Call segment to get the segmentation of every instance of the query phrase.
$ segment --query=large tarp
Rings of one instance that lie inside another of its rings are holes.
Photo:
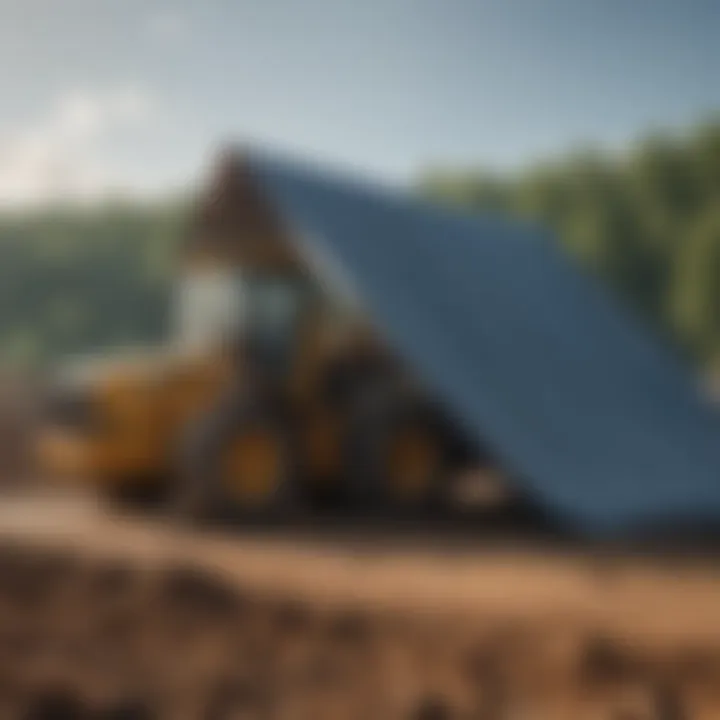
[[[544,231],[512,220],[455,214],[398,193],[388,192],[298,163],[261,153],[249,155],[250,168],[268,199],[310,253],[352,289],[397,351],[416,369],[470,433],[489,448],[537,500],[591,532],[615,531],[667,519],[720,519],[720,416],[697,392],[691,372],[597,282],[571,262]]]

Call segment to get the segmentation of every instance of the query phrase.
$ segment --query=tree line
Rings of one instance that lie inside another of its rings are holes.
[[[565,248],[607,283],[648,322],[687,352],[691,357],[707,366],[720,361],[720,121],[704,124],[683,135],[652,135],[621,155],[591,151],[576,152],[555,162],[544,163],[514,175],[493,175],[478,170],[436,169],[425,173],[420,182],[421,189],[430,196],[475,210],[497,211],[531,218],[553,229]]]
[[[720,122],[706,124],[683,135],[650,137],[622,155],[586,150],[512,174],[490,174],[479,169],[435,168],[418,177],[417,191],[433,198],[480,212],[493,211],[531,218],[553,228],[565,248],[610,285],[649,322],[668,335],[700,362],[710,366],[720,360]],[[120,346],[161,342],[167,332],[177,251],[187,227],[190,202],[180,200],[160,202],[111,202],[87,208],[54,207],[0,213],[0,354],[5,361],[27,362],[53,360],[64,355]]]
[[[0,352],[5,363],[42,363],[67,355],[124,346],[159,342],[165,333],[173,280],[173,262],[185,228],[187,214],[184,203],[145,203],[105,203],[96,207],[52,207],[0,214]]]

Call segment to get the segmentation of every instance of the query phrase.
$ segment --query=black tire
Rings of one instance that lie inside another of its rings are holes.
[[[173,515],[183,522],[201,523],[210,520],[240,518],[247,521],[270,520],[286,515],[295,508],[297,471],[292,429],[287,417],[278,408],[246,395],[239,395],[229,399],[188,428],[181,447],[179,476],[173,504]],[[228,479],[224,474],[223,457],[229,447],[247,428],[267,428],[282,443],[282,472],[271,495],[259,504],[245,507],[228,489]]]
[[[430,405],[419,398],[378,388],[360,397],[353,411],[348,451],[348,488],[349,500],[353,507],[363,510],[386,512],[396,515],[409,515],[437,513],[446,507],[446,482],[450,469],[450,459],[444,430],[437,414]],[[415,428],[436,444],[437,460],[426,478],[424,489],[413,497],[401,496],[390,475],[389,455],[392,439],[404,428]]]
[[[152,476],[139,478],[123,478],[112,483],[108,489],[102,492],[102,497],[113,506],[125,511],[146,513],[156,511],[166,504],[168,482],[166,478]]]

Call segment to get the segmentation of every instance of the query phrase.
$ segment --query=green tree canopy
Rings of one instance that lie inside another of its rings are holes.
[[[500,209],[535,220],[555,230],[564,247],[620,294],[643,317],[677,342],[701,362],[719,362],[720,350],[720,120],[702,126],[684,136],[672,137],[654,134],[623,155],[600,154],[590,151],[576,153],[558,161],[504,177],[492,176],[483,171],[436,169],[420,177],[420,191],[441,201],[456,204],[481,212]]]

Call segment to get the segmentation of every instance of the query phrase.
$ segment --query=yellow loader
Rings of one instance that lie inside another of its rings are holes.
[[[340,502],[356,507],[391,508],[399,512],[437,510],[449,501],[450,481],[463,468],[484,462],[481,451],[467,443],[406,365],[389,351],[356,304],[323,284],[309,268],[293,239],[263,200],[241,160],[231,156],[223,162],[207,195],[199,204],[178,271],[175,334],[165,347],[150,352],[80,363],[58,376],[48,401],[38,443],[40,462],[47,471],[83,482],[113,496],[160,495],[181,515],[196,518],[230,511],[248,517],[277,516],[317,503]]]

